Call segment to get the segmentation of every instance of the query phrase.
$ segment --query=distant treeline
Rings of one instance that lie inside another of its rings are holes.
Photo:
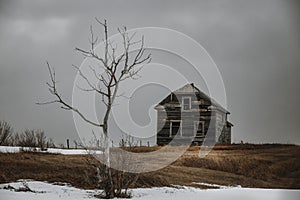
[[[55,147],[54,141],[50,138],[47,138],[43,130],[31,130],[27,129],[24,131],[20,133],[15,133],[13,130],[12,126],[8,123],[4,121],[0,121],[0,146],[11,146],[32,147],[38,147],[42,149]]]

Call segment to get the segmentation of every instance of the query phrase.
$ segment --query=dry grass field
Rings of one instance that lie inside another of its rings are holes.
[[[200,187],[208,187],[194,184],[200,182],[224,185],[240,185],[244,187],[269,188],[279,188],[300,189],[300,146],[286,145],[257,145],[245,144],[243,145],[215,146],[213,150],[204,158],[198,158],[198,153],[199,147],[190,147],[186,153],[179,159],[167,167],[157,171],[141,174],[134,187],[147,187],[158,186],[181,185]],[[78,188],[94,188],[95,184],[92,178],[96,173],[86,162],[88,155],[65,155],[22,152],[24,153],[0,153],[0,183],[12,182],[21,179],[31,179],[52,182],[66,182]],[[144,152],[156,150],[159,147],[139,147],[132,150],[136,152]]]

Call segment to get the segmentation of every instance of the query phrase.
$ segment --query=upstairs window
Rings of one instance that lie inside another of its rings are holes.
[[[190,110],[191,108],[191,97],[183,97],[182,100],[182,110]]]

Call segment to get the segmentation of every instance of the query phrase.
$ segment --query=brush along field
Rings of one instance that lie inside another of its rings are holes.
[[[207,183],[220,185],[233,186],[239,185],[243,187],[260,188],[273,188],[300,189],[300,146],[288,145],[257,145],[246,144],[242,145],[215,146],[213,150],[204,158],[198,158],[199,147],[190,147],[186,153],[176,161],[170,165],[157,171],[141,174],[133,187],[158,187],[176,185],[197,187],[204,188],[214,188],[214,185],[197,184],[200,183]],[[95,171],[87,162],[89,155],[64,155],[58,154],[21,152],[22,153],[0,153],[0,183],[7,183],[16,181],[20,179],[31,179],[39,181],[58,182],[68,183],[78,188],[87,189],[94,189],[96,185],[95,180]],[[137,147],[132,150],[137,153],[157,150],[160,147]],[[175,149],[181,147],[171,147]]]

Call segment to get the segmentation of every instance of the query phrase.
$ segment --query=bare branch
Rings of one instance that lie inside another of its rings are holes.
[[[54,95],[57,99],[52,101],[41,103],[37,103],[40,105],[50,104],[54,103],[58,103],[62,105],[61,108],[67,110],[71,110],[78,114],[83,120],[90,124],[98,127],[102,127],[104,125],[97,123],[93,122],[88,119],[77,109],[73,107],[64,101],[61,96],[57,91],[56,86],[55,71],[53,68],[52,71],[50,65],[47,61],[47,66],[48,68],[51,81],[51,83],[47,83],[47,84],[52,95]]]
[[[118,97],[122,97],[127,99],[131,99],[132,98],[127,96],[123,93],[115,96]]]
[[[76,85],[77,88],[82,91],[89,92],[95,92],[95,90],[93,89],[87,89],[83,88],[78,85]]]
[[[108,96],[108,94],[104,92],[103,92],[99,89],[96,88],[90,81],[82,72],[79,67],[75,66],[77,65],[72,65],[76,70],[77,68],[77,70],[79,74],[86,82],[89,86],[90,87],[95,91],[99,93],[100,94],[107,96]]]
[[[105,26],[106,26],[106,20],[104,18],[105,23],[102,23],[96,16],[95,19],[100,25]]]
[[[101,61],[101,63],[105,66],[103,67],[107,67],[106,63],[105,63],[104,59],[100,58],[98,55],[93,52],[86,51],[76,47],[75,50],[81,53],[86,57],[93,58],[99,61]]]
[[[35,103],[38,105],[44,105],[56,103],[59,103],[59,101],[55,100],[51,101],[43,102],[39,102]]]
[[[96,71],[93,67],[89,66],[90,69],[93,73],[96,79],[100,80],[98,81],[103,81],[100,77],[99,79],[100,74],[99,76]]]

